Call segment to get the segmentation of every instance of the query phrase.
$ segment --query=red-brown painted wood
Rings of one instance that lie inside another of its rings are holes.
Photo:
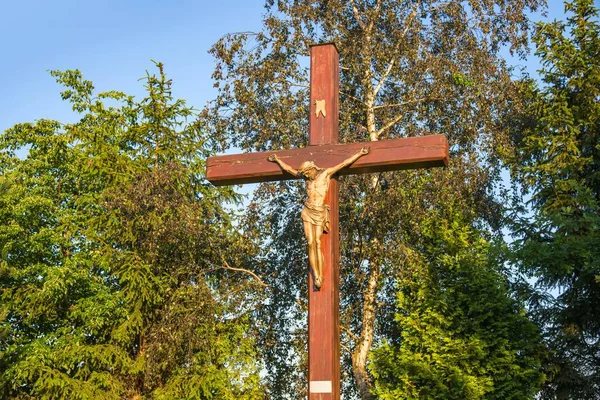
[[[309,341],[308,346],[309,380],[308,384],[309,400],[340,400],[339,312],[339,230],[338,183],[336,178],[331,180],[326,202],[330,207],[330,232],[322,235],[321,244],[324,257],[323,283],[319,291],[313,288],[312,276],[309,275],[308,301],[309,307],[308,325]],[[338,128],[339,58],[337,50],[333,44],[311,46],[310,105],[310,130],[309,144],[323,150],[325,145],[335,145],[338,141]],[[316,382],[331,382],[331,393],[312,393]],[[315,114],[317,100],[325,100],[326,116]],[[317,159],[313,161],[324,163],[324,159]],[[310,159],[305,157],[303,161]]]
[[[310,144],[307,148],[258,153],[251,153],[210,157],[207,161],[207,179],[217,186],[224,185],[276,181],[294,178],[285,174],[277,164],[267,161],[268,155],[274,153],[295,169],[304,161],[312,160],[320,167],[326,168],[338,164],[357,152],[365,145],[371,148],[370,154],[362,157],[350,167],[340,171],[341,175],[420,168],[447,166],[449,158],[449,149],[445,136],[433,135],[364,143],[338,144],[338,128],[339,58],[335,46],[331,44],[311,46]],[[330,208],[330,232],[322,236],[322,248],[325,260],[323,285],[320,290],[314,290],[312,277],[309,273],[309,313],[308,322],[309,340],[308,347],[309,359],[308,384],[309,400],[340,400],[339,309],[339,228],[338,183],[335,177],[331,181],[326,201]],[[331,390],[327,392],[311,393],[311,382],[330,383]],[[315,100],[325,100],[325,116],[315,114]]]
[[[439,167],[448,165],[449,155],[449,150],[446,138],[442,135],[428,135],[424,136],[359,143],[322,145],[318,146],[308,146],[304,148],[258,153],[249,153],[209,157],[207,161],[207,179],[217,186],[274,181],[293,179],[289,174],[285,174],[277,164],[266,161],[269,154],[275,153],[288,164],[296,169],[303,161],[310,160],[314,161],[318,166],[326,168],[337,164],[358,151],[364,146],[370,147],[371,153],[361,158],[351,166],[340,171],[339,175],[344,175],[390,171],[406,169]]]

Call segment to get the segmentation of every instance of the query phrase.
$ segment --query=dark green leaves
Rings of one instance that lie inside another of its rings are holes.
[[[539,23],[534,38],[543,67],[540,73],[543,83],[540,88],[528,86],[528,95],[531,100],[526,123],[522,131],[515,136],[519,151],[513,162],[513,172],[530,196],[530,217],[516,220],[515,229],[518,239],[515,243],[516,261],[522,272],[535,278],[537,290],[551,293],[543,303],[531,302],[540,324],[545,329],[547,341],[554,353],[549,368],[551,380],[544,394],[549,398],[596,398],[600,385],[600,364],[597,359],[600,352],[600,288],[597,278],[600,274],[600,146],[600,30],[598,10],[592,0],[580,0],[566,3],[565,9],[569,13],[566,22]]]
[[[147,97],[138,102],[132,97],[113,91],[96,94],[91,82],[84,80],[79,71],[51,72],[66,89],[62,94],[81,118],[72,125],[46,120],[16,125],[0,136],[0,313],[0,398],[78,399],[143,398],[262,399],[254,346],[247,314],[252,308],[253,279],[239,273],[226,273],[224,260],[245,268],[253,248],[232,227],[224,203],[236,203],[239,199],[230,189],[214,189],[204,179],[204,163],[210,141],[190,107],[171,97],[171,82],[157,63],[158,75],[146,74]]]

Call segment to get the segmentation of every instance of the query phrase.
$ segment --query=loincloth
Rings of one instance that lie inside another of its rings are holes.
[[[302,220],[316,226],[322,226],[323,232],[328,234],[330,227],[330,209],[329,205],[317,206],[311,205],[306,202],[302,211],[301,216]]]

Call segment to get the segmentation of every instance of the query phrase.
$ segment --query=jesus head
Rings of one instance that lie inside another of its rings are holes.
[[[305,161],[299,166],[298,171],[299,173],[306,178],[311,180],[314,179],[319,170],[320,170],[313,161]]]

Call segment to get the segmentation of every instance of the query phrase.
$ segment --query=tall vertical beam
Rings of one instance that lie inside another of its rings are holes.
[[[308,345],[309,361],[309,400],[340,400],[339,309],[339,229],[338,184],[337,180],[332,178],[326,200],[330,208],[330,231],[322,236],[322,249],[324,256],[323,284],[319,291],[314,289],[312,275],[309,274],[309,312],[308,323],[309,341]],[[310,75],[310,145],[336,144],[338,140],[339,103],[339,55],[334,44],[320,44],[311,47]]]

